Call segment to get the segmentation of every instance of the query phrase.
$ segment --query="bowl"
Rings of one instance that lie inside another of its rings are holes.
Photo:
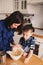
[[[24,51],[22,48],[20,49],[18,49],[18,50],[14,52],[15,51],[7,51],[7,54],[11,55],[10,56],[13,60],[17,60],[20,59]]]

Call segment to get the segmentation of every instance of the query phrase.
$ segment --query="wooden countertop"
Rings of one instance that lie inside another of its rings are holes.
[[[6,64],[6,65],[43,65],[43,61],[36,56],[37,55],[32,55],[32,56],[28,62],[29,63],[24,64],[23,61],[24,61],[24,57],[23,57],[20,59],[16,61],[12,60],[11,58],[7,57]],[[15,64],[15,63],[16,63],[17,64]]]

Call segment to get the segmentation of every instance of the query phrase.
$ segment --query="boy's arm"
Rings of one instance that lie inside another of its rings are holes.
[[[31,57],[33,53],[33,51],[35,48],[35,42],[33,38],[32,38],[31,42],[30,51],[27,57],[24,62],[25,63],[27,63]]]
[[[27,57],[25,58],[24,63],[27,63],[32,56],[33,52],[33,50],[30,50],[30,51]]]

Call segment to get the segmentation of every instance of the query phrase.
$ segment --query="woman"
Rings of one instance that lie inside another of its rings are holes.
[[[13,44],[14,40],[13,39],[14,33],[14,29],[17,29],[17,27],[23,24],[23,14],[18,11],[15,11],[15,12],[11,14],[8,18],[5,19],[0,21],[0,51],[4,51],[2,50],[6,51],[11,50],[10,42],[11,43]]]

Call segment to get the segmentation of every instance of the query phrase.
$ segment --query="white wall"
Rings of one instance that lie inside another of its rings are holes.
[[[13,0],[0,0],[0,13],[4,13],[2,12],[6,13],[10,13],[13,12]]]
[[[28,13],[34,13],[34,15],[31,19],[32,23],[33,23],[34,27],[40,27],[38,28],[42,27],[43,29],[43,5],[38,5],[32,6],[34,5],[28,5],[27,9],[28,11]]]
[[[43,0],[28,0],[29,3],[38,3],[43,2]]]
[[[0,19],[2,19],[6,18],[5,14],[4,13],[12,13],[14,8],[13,4],[14,4],[13,0],[0,0],[0,13],[2,13],[4,14],[0,14]]]

